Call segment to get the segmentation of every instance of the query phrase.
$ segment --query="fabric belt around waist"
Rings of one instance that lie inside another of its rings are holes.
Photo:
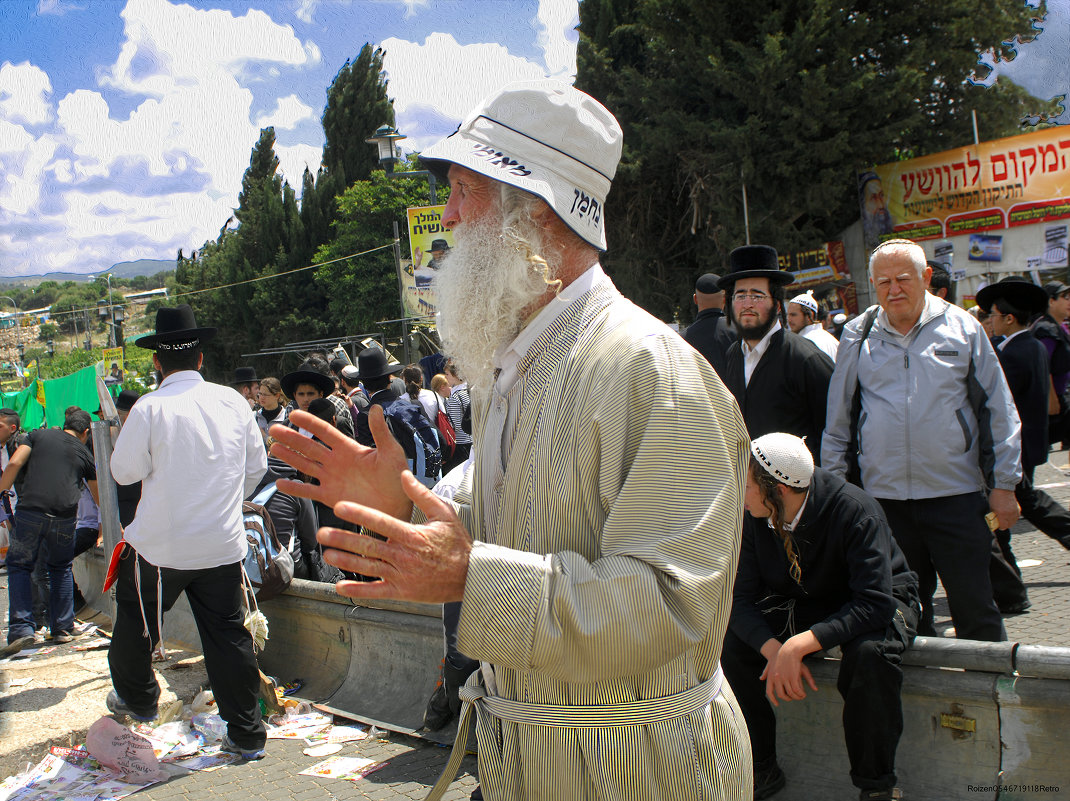
[[[460,690],[459,696],[463,704],[457,734],[448,764],[425,801],[438,801],[457,775],[464,755],[471,724],[471,711],[474,706],[478,717],[485,712],[499,719],[525,725],[559,728],[581,729],[644,725],[665,721],[691,714],[709,705],[721,692],[723,676],[719,663],[716,672],[703,683],[674,695],[615,704],[599,705],[553,705],[529,703],[488,695],[485,688],[479,684],[467,685]]]

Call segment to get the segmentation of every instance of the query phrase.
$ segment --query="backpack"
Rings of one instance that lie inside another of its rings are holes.
[[[439,402],[436,418],[437,429],[440,435],[441,445],[441,449],[443,452],[443,460],[445,461],[452,457],[454,453],[456,445],[456,433],[451,421]]]
[[[412,402],[403,395],[383,410],[395,437],[403,447],[409,467],[415,477],[427,486],[432,486],[440,480],[443,460],[439,434],[426,415],[420,405]]]
[[[271,518],[264,506],[276,492],[276,483],[266,486],[252,501],[243,502],[242,508],[247,546],[247,551],[244,561],[244,569],[255,591],[257,601],[269,600],[286,590],[293,578],[294,564],[291,554],[280,543]]]

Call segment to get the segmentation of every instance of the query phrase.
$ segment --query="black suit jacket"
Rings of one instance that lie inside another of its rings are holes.
[[[996,347],[996,351],[1014,399],[1022,425],[1021,437],[1022,445],[1022,465],[1024,470],[1028,470],[1046,462],[1048,454],[1048,406],[1050,379],[1047,351],[1028,328],[1010,339],[1003,348]]]
[[[725,379],[726,360],[728,349],[737,342],[736,335],[722,309],[707,309],[700,312],[696,319],[683,334],[683,338],[696,350],[704,356],[721,378]]]
[[[769,346],[754,370],[749,385],[744,382],[743,353],[738,343],[728,350],[726,385],[736,398],[751,437],[756,438],[768,433],[782,432],[804,437],[816,463],[820,464],[820,447],[825,422],[829,382],[834,368],[834,362],[812,342],[785,329],[772,335]]]

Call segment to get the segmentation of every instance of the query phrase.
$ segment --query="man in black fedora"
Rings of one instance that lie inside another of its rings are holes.
[[[259,386],[259,379],[257,376],[255,367],[236,367],[232,379],[229,383],[233,387],[246,399],[251,408],[255,407]]]
[[[429,251],[432,257],[426,264],[421,267],[422,254],[417,250],[417,259],[415,267],[415,280],[418,287],[430,286],[434,279],[434,272],[441,268],[445,257],[450,248],[448,243],[445,239],[439,238],[432,241]]]
[[[995,335],[1003,338],[995,348],[1021,421],[1021,461],[1023,477],[1015,488],[1015,496],[1021,508],[1021,514],[1038,529],[1070,550],[1070,514],[1047,494],[1032,484],[1036,466],[1046,463],[1048,456],[1048,417],[1051,383],[1046,349],[1035,337],[1029,327],[1030,319],[1048,308],[1049,297],[1044,289],[1019,276],[1010,276],[977,291],[977,305],[990,315]],[[1010,544],[1011,531],[999,528],[994,534],[1006,561],[1020,574]]]
[[[205,381],[199,372],[203,362],[201,346],[215,335],[215,329],[197,326],[192,309],[187,305],[158,310],[155,333],[138,339],[135,345],[155,351],[152,362],[163,377],[158,390],[136,400],[117,439],[111,461],[112,474],[119,485],[142,481],[142,498],[110,564],[117,573],[116,616],[109,657],[113,687],[106,704],[111,712],[148,722],[156,717],[160,689],[151,664],[153,651],[162,652],[162,617],[185,591],[200,635],[205,665],[221,717],[227,722],[222,748],[250,760],[263,757],[266,734],[258,701],[259,676],[250,633],[245,629],[242,605],[242,563],[247,552],[241,503],[253,490],[268,466],[264,443],[249,404],[235,390]]]
[[[725,384],[735,396],[752,439],[768,433],[781,432],[803,437],[814,457],[815,463],[820,464],[820,444],[825,421],[828,388],[834,362],[812,342],[786,329],[782,323],[784,308],[784,287],[794,281],[794,275],[780,269],[776,249],[765,245],[749,245],[735,248],[730,255],[730,271],[717,284],[730,295],[730,315],[740,342],[727,350]]]
[[[403,364],[389,362],[385,352],[378,347],[372,346],[363,350],[357,357],[358,378],[369,398],[369,406],[356,414],[355,427],[357,441],[368,447],[375,447],[374,439],[371,433],[368,414],[372,406],[389,407],[397,397],[391,388],[392,378],[403,370]]]
[[[294,371],[283,376],[280,382],[285,395],[291,398],[294,408],[306,412],[311,402],[318,398],[326,398],[334,407],[336,427],[348,436],[353,437],[355,432],[353,418],[344,399],[335,394],[336,384],[326,361],[316,356],[312,356],[307,359]]]

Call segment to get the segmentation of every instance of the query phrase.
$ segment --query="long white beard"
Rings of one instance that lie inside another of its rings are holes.
[[[512,226],[504,233],[505,226],[497,220],[458,224],[453,228],[455,245],[447,255],[435,279],[439,331],[446,353],[455,358],[469,383],[472,394],[485,396],[492,383],[494,355],[498,349],[512,341],[523,327],[525,311],[546,292],[552,275],[543,275],[526,257],[525,249],[518,246],[518,236],[538,253],[538,233],[533,226]]]

